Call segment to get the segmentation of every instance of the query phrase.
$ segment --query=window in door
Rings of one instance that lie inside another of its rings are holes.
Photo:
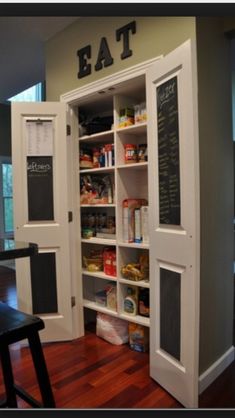
[[[12,165],[10,159],[11,158],[3,157],[0,160],[0,178],[1,186],[0,188],[1,192],[0,201],[1,199],[0,208],[1,237],[6,238],[13,237],[14,226],[13,223],[13,206],[12,183]]]

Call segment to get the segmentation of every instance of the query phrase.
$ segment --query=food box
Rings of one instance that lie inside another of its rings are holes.
[[[134,242],[135,238],[135,209],[139,209],[142,205],[147,205],[147,201],[144,199],[125,199],[123,202],[123,241],[126,242],[130,243]]]
[[[106,292],[105,290],[101,290],[97,292],[96,291],[95,298],[95,302],[100,305],[102,306],[106,306],[107,305],[107,301]]]
[[[119,128],[121,128],[135,124],[134,123],[134,109],[132,108],[121,108],[119,114]]]
[[[117,307],[117,292],[116,285],[109,285],[111,286],[107,287],[106,292],[107,304],[107,308],[111,309],[112,310],[116,311]]]
[[[149,349],[149,330],[148,328],[138,324],[133,323],[129,323],[129,344],[131,349],[135,351],[142,352],[147,352]]]

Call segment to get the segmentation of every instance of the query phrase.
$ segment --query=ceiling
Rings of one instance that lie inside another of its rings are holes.
[[[50,38],[78,19],[78,17],[65,17],[61,16],[57,17],[13,17],[0,17],[0,103],[4,103],[9,98],[35,84],[45,79],[44,43]]]

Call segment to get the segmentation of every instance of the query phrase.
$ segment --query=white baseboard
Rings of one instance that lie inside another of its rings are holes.
[[[235,349],[233,345],[229,350],[225,353],[203,373],[203,374],[199,376],[199,394],[200,394],[219,376],[233,361],[234,359]]]

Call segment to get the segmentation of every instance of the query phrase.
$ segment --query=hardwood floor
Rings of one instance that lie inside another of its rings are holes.
[[[128,345],[115,346],[99,338],[92,332],[88,331],[84,337],[70,342],[44,344],[43,348],[49,372],[57,408],[135,408],[139,409],[146,408],[184,408],[174,398],[149,377],[149,357],[147,353],[140,353],[130,350]],[[199,408],[235,408],[235,361],[200,397]],[[11,355],[14,366],[14,374],[16,383],[22,386],[40,401],[40,396],[32,363],[28,348],[16,344],[11,346]],[[19,398],[18,407],[23,409],[30,407]],[[0,373],[0,399],[4,394],[4,389]]]
[[[131,350],[127,345],[115,346],[96,336],[94,330],[89,330],[84,337],[70,342],[44,344],[43,348],[49,372],[57,408],[135,408],[139,409],[146,408],[184,408],[174,398],[149,377],[149,355],[145,353],[139,353]],[[233,362],[217,380],[200,396],[199,408],[235,408],[235,362]],[[11,355],[14,367],[15,382],[23,387],[40,401],[40,396],[38,387],[29,349],[14,343],[11,347]],[[6,290],[7,287],[1,279],[0,287],[0,298],[13,306],[16,302],[16,293],[14,289],[14,271],[11,278],[5,276],[5,283],[10,289]],[[0,368],[0,398],[4,396],[4,388]],[[18,407],[24,409],[30,406],[18,398]]]
[[[86,336],[71,342],[44,344],[44,352],[49,371],[57,408],[181,408],[182,406],[149,377],[149,354],[131,351],[127,345],[115,346],[99,338],[92,332],[87,332]],[[16,383],[21,385],[35,397],[40,400],[39,392],[28,348],[20,348],[19,344],[11,345],[11,354],[14,365],[14,374]],[[24,408],[29,407],[20,399],[17,406]],[[2,379],[0,381],[0,396],[3,395]]]

